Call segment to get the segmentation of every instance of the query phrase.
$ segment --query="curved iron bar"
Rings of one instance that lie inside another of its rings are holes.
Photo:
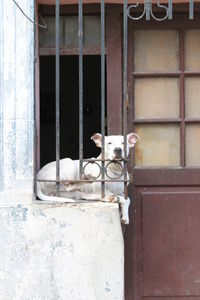
[[[166,20],[169,16],[169,7],[167,7],[164,5],[160,4],[160,0],[157,1],[157,5],[159,8],[163,8],[165,11],[166,15],[162,18],[157,18],[154,14],[152,10],[151,8],[151,15],[154,20],[158,21],[162,21]]]
[[[124,160],[109,160],[109,161],[105,166],[104,170],[107,177],[112,180],[116,179],[116,180],[121,178],[124,174],[125,168],[124,170],[124,166],[120,163],[122,162],[126,163],[126,161]],[[84,178],[90,181],[91,180],[97,180],[99,178],[103,171],[101,165],[96,162],[98,161],[94,160],[89,160],[83,167],[83,178]],[[120,165],[121,169],[121,173],[117,176],[116,177],[112,177],[109,175],[108,174],[108,168],[111,163],[112,165],[112,163]],[[97,176],[94,176],[86,173],[86,169],[89,164],[96,164],[98,166],[99,170],[99,172]],[[100,180],[103,182],[104,182],[104,180]]]
[[[145,7],[144,5],[144,10],[142,14],[138,17],[133,17],[131,14],[131,9],[133,8],[137,8],[139,5],[138,1],[137,3],[132,5],[127,8],[127,14],[130,19],[134,20],[138,20],[142,19],[146,12]]]
[[[120,179],[124,174],[124,168],[120,162],[118,161],[111,161],[106,165],[105,169],[105,173],[109,179]],[[121,169],[121,174],[119,176],[113,177],[109,176],[107,171],[109,170],[107,170],[110,164],[112,164],[112,163],[120,165]]]
[[[154,15],[152,8],[152,0],[144,0],[144,9],[141,15],[137,17],[134,17],[131,12],[131,10],[137,8],[139,5],[138,1],[136,4],[134,4],[130,5],[127,9],[127,16],[131,19],[135,21],[142,19],[144,16],[145,14],[146,16],[146,20],[150,20],[150,17],[157,21],[162,21],[168,19],[166,18],[170,18],[171,20],[171,16],[169,12],[171,8],[170,7],[170,2],[168,3],[168,7],[164,5],[160,4],[160,0],[157,1],[157,6],[160,8],[165,10],[165,15],[163,18],[159,18]]]
[[[95,161],[90,161],[86,163],[83,167],[83,172],[84,178],[90,180],[91,178],[92,177],[95,181],[102,173],[102,169],[100,165],[94,160]],[[85,171],[87,166],[90,164],[96,164],[99,168],[99,174],[96,176],[95,176],[89,175],[91,176],[86,175]]]

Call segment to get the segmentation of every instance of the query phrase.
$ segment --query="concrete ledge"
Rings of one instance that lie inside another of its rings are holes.
[[[124,299],[124,249],[118,205],[117,204],[97,203],[67,204],[46,204],[37,202],[29,205],[20,205],[0,207],[0,223],[1,229],[0,233],[2,242],[0,246],[0,299],[8,300],[12,299],[19,300],[35,299],[92,300],[101,300]]]

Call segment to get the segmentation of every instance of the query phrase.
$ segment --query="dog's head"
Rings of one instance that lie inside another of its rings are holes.
[[[111,160],[123,159],[124,157],[124,137],[121,135],[113,135],[109,136],[105,136],[105,158]],[[139,135],[135,133],[131,133],[127,135],[127,157],[129,153],[129,148],[135,147],[134,146],[139,139]],[[91,138],[95,143],[97,147],[102,147],[102,135],[98,133],[95,133]]]

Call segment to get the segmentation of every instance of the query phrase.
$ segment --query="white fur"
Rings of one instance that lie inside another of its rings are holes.
[[[37,181],[37,196],[40,200],[60,202],[74,202],[78,199],[95,200],[110,202],[116,202],[120,204],[121,208],[122,221],[125,225],[129,223],[128,209],[130,204],[130,198],[125,199],[123,194],[124,188],[124,182],[105,182],[105,197],[101,198],[101,183],[97,182],[89,183],[85,182],[69,183],[61,184],[60,189],[61,189],[60,196],[61,197],[55,196],[56,184],[51,182],[43,182]],[[123,163],[121,162],[116,163],[115,160],[118,158],[116,154],[116,148],[121,149],[120,157],[124,159],[124,144],[123,146],[124,138],[120,135],[114,135],[110,136],[105,136],[105,158],[113,161],[107,168],[108,176],[105,173],[105,179],[114,178],[112,179],[118,178],[121,174]],[[60,180],[79,180],[79,161],[66,158],[60,160]],[[56,180],[56,162],[51,162],[41,168],[37,175],[37,180]],[[85,175],[87,179],[101,179],[101,174],[99,177],[99,169],[98,165],[101,166],[101,162],[96,162],[99,164],[88,164],[85,168]],[[130,133],[127,137],[127,156],[129,152],[129,148],[133,147],[139,138],[138,134]],[[102,138],[100,134],[96,133],[91,138],[96,144],[100,149],[102,145]],[[119,179],[124,181],[124,175]],[[96,159],[101,159],[101,154],[100,156]],[[109,162],[105,162],[106,167]]]

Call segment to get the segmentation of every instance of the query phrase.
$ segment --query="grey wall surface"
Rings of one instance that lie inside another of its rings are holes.
[[[27,20],[16,6],[12,0],[1,0],[0,5],[0,191],[1,201],[14,201],[16,193],[31,195],[33,182],[33,128],[34,122],[33,118],[34,96],[34,26]],[[30,18],[34,19],[34,0],[19,0],[18,2],[23,9]]]

